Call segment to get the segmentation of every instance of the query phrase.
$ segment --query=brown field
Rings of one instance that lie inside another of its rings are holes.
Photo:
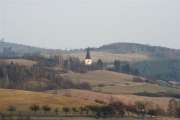
[[[156,104],[163,108],[167,109],[168,101],[172,98],[164,97],[147,97],[132,95],[119,95],[105,94],[96,92],[80,90],[69,90],[49,91],[45,92],[47,93],[39,92],[34,92],[18,90],[4,89],[0,89],[0,110],[2,111],[6,110],[8,106],[16,106],[18,111],[19,110],[29,110],[29,107],[34,104],[43,105],[47,105],[53,108],[58,107],[60,108],[64,106],[72,107],[76,107],[88,105],[97,104],[96,102],[97,100],[107,102],[114,100],[115,101],[119,101],[123,102],[127,104],[132,103],[139,101],[150,102],[156,105]]]
[[[144,82],[136,82],[132,79],[136,77],[136,76],[129,75],[127,74],[119,73],[108,71],[102,70],[100,70],[96,71],[89,71],[91,72],[80,74],[82,73],[76,73],[70,72],[66,74],[63,76],[71,79],[76,82],[87,82],[91,85],[92,85],[94,91],[103,92],[103,93],[120,94],[130,94],[142,92],[148,92],[153,93],[162,92],[166,92],[171,91],[180,92],[180,89],[177,89],[169,87],[164,87],[157,84],[152,84]],[[143,79],[145,78],[140,78]]]
[[[93,51],[92,50],[91,55],[94,61],[96,61],[101,58],[103,61],[107,62],[111,62],[115,60],[130,61],[138,61],[147,60],[151,59],[151,57],[147,55],[138,53],[126,53],[122,54],[124,53],[114,54],[116,53],[102,52]],[[67,54],[65,54],[66,58],[68,56],[72,56],[77,57],[81,60],[84,60],[85,56],[86,53],[81,51],[80,52],[76,52]]]
[[[138,101],[141,101],[145,102],[150,103],[153,105],[157,105],[164,109],[167,109],[169,100],[172,98],[168,97],[148,97],[132,95],[116,95],[100,93],[96,92],[81,90],[76,90],[70,89],[68,90],[51,91],[48,91],[48,93],[57,94],[60,96],[65,96],[75,98],[82,100],[93,101],[103,101],[107,103],[111,101],[120,101],[125,103],[126,104],[133,104]]]
[[[43,105],[48,105],[52,107],[56,107],[69,106],[71,107],[76,106],[82,106],[86,105],[95,104],[95,102],[87,100],[85,100],[77,98],[65,96],[60,96],[55,94],[51,94],[39,92],[34,92],[18,90],[2,89],[0,89],[0,110],[6,110],[8,106],[16,106],[18,110],[29,110],[29,107],[34,104]]]
[[[33,65],[38,63],[35,61],[24,59],[2,59],[1,58],[0,63],[11,64],[12,61],[15,65],[16,64],[29,67],[33,66]]]

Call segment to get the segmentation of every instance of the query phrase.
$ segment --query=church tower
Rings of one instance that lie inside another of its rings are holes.
[[[92,65],[92,61],[90,53],[90,48],[87,48],[87,51],[85,61],[85,65],[89,66]]]

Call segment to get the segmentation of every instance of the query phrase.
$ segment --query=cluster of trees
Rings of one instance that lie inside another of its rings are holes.
[[[169,102],[168,109],[167,111],[169,116],[178,117],[180,117],[180,101],[175,99],[171,99]]]
[[[80,61],[80,59],[75,57],[71,57],[69,58],[65,60],[64,60],[63,64],[64,63],[63,65],[65,69],[70,70],[75,72],[79,72],[83,73],[88,71],[89,70],[100,70],[104,69],[105,65],[101,59],[100,59],[95,62],[90,66],[87,66],[83,63],[85,62]]]
[[[151,79],[162,80],[169,81],[167,80],[172,80],[176,81],[180,80],[180,60],[178,59],[159,59],[157,60],[145,61],[139,62],[132,64],[132,66],[134,69],[138,69],[139,72],[141,76],[144,76]]]
[[[133,68],[128,62],[121,61],[119,60],[115,60],[113,64],[114,65],[112,69],[109,69],[117,72],[127,73],[128,74],[139,75],[139,73],[138,69]]]
[[[0,66],[0,87],[3,88],[18,89],[22,89],[36,91],[40,91],[54,89],[66,89],[70,88],[83,89],[91,89],[91,86],[87,83],[74,82],[71,80],[67,78],[62,77],[60,73],[56,70],[54,70],[52,66],[56,65],[55,61],[47,59],[41,59],[43,58],[39,59],[39,63],[30,67],[28,67],[12,63],[10,64],[1,63]]]
[[[18,88],[20,84],[21,83],[25,80],[29,80],[27,79],[31,78],[32,74],[30,70],[31,69],[28,69],[24,66],[20,66],[12,63],[10,64],[0,64],[0,87],[7,88]]]
[[[153,116],[164,115],[165,115],[165,112],[159,107],[152,107],[152,104],[141,102],[136,102],[134,105],[132,104],[127,105],[121,102],[112,102],[107,104],[105,103],[97,105],[90,105],[82,107],[67,107],[57,108],[53,108],[47,105],[40,106],[35,104],[29,107],[29,110],[33,113],[29,113],[29,114],[44,115],[64,115],[62,116],[67,115],[65,116],[71,115],[88,116],[100,118],[103,117],[123,117],[127,116],[127,117],[139,115],[137,116],[141,117],[145,117],[145,115]],[[14,113],[17,111],[16,107],[12,106],[11,106],[6,110],[10,113]]]
[[[100,118],[103,117],[129,117],[138,116],[143,118],[144,117],[163,116],[180,117],[180,101],[179,101],[175,99],[170,99],[172,100],[169,100],[168,108],[166,111],[162,109],[157,105],[152,104],[154,103],[148,102],[144,102],[138,101],[134,103],[136,104],[128,104],[128,105],[118,101],[118,102],[102,103],[103,104],[94,105],[90,105],[82,107],[71,107],[53,108],[47,105],[40,106],[35,104],[29,107],[29,111],[31,111],[30,116],[33,112],[33,114],[40,115],[44,115],[44,114],[48,116],[49,115],[59,116],[63,115],[68,116],[76,115],[81,116],[88,116]],[[16,113],[17,111],[16,107],[12,106],[8,106],[7,111],[10,113]]]

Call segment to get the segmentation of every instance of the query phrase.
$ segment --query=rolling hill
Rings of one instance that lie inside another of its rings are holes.
[[[115,60],[128,61],[132,62],[143,61],[147,61],[159,59],[180,59],[180,50],[167,48],[166,47],[154,46],[140,44],[130,43],[114,43],[112,44],[104,45],[98,48],[91,48],[92,50],[92,58],[95,62],[96,61],[99,59],[101,59],[106,62],[112,62]],[[84,59],[85,55],[85,50],[72,50],[64,53],[67,56],[73,56],[78,57],[82,60]]]
[[[7,42],[1,41],[0,42],[0,53],[4,52],[3,51],[3,48],[11,48],[13,52],[15,52],[16,55],[20,56],[26,54],[40,54],[38,53],[46,54],[50,54],[61,53],[61,50],[49,49],[47,49],[36,47],[25,45],[14,43]]]
[[[115,53],[141,53],[152,56],[152,57],[159,58],[167,58],[165,59],[170,58],[168,59],[180,58],[180,50],[172,49],[164,47],[156,46],[145,45],[141,44],[129,43],[114,43],[112,44],[104,45],[96,49],[96,50],[101,51],[105,51]]]
[[[164,47],[154,46],[145,45],[141,44],[129,43],[114,43],[112,44],[104,45],[98,48],[92,48],[92,56],[94,60],[100,59],[100,58],[104,60],[104,61],[111,62],[115,60],[115,59],[125,61],[139,61],[150,60],[155,58],[168,59],[180,59],[180,50],[172,49]],[[53,49],[47,49],[36,47],[25,45],[13,43],[6,42],[0,41],[0,54],[3,50],[3,48],[7,48],[10,47],[15,53],[19,55],[28,54],[42,53],[43,54],[60,54],[64,53],[65,56],[73,56],[78,57],[83,60],[85,55],[84,56],[85,52],[83,49],[66,51]]]
[[[84,74],[78,73],[70,72],[66,74],[62,75],[74,81],[75,82],[85,82],[89,83],[92,87],[94,91],[113,94],[133,94],[145,92],[152,93],[176,93],[180,92],[180,89],[175,88],[167,86],[160,85],[158,84],[154,84],[146,82],[146,79],[142,77],[139,77],[122,73],[118,73],[104,70],[100,70],[96,71],[91,71],[87,73],[82,73]],[[137,78],[141,80],[141,82],[137,82],[136,80]]]
[[[130,43],[114,43],[112,44],[104,45],[98,48],[92,48],[92,52],[91,54],[93,61],[97,61],[98,59],[102,59],[103,62],[113,65],[114,60],[127,61],[131,63],[132,63],[132,68],[138,70],[141,76],[147,77],[151,79],[156,79],[170,81],[168,80],[179,81],[180,79],[180,72],[179,68],[180,62],[180,50],[167,48],[166,47],[152,46],[140,44]],[[81,49],[77,50],[73,50],[67,51],[50,49],[46,49],[18,44],[5,42],[1,41],[0,44],[0,55],[4,49],[2,48],[11,47],[14,52],[19,56],[19,55],[28,54],[39,54],[47,56],[55,54],[60,54],[64,56],[66,58],[72,56],[80,58],[83,61],[85,57],[85,50]]]

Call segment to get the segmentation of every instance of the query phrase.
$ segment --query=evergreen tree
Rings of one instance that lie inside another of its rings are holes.
[[[103,61],[100,59],[97,61],[97,68],[99,69],[103,69],[104,65]]]

